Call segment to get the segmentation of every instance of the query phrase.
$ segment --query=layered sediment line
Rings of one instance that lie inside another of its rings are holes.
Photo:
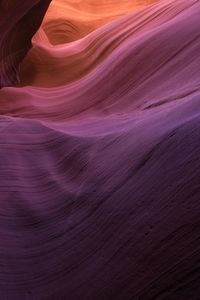
[[[19,87],[7,87],[0,90],[0,240],[0,283],[1,299],[10,300],[67,300],[198,300],[200,293],[199,281],[200,275],[200,246],[199,242],[200,196],[200,126],[200,80],[200,39],[199,28],[200,1],[165,0],[130,12],[128,4],[118,18],[117,10],[112,12],[114,20],[107,21],[72,41],[67,41],[67,31],[64,24],[62,36],[45,27],[49,16],[53,19],[52,10],[61,1],[54,1],[42,25],[32,40],[33,46],[21,64]],[[63,2],[62,18],[68,19],[70,2]],[[73,1],[74,5],[85,16],[86,8],[77,5],[84,2]],[[91,9],[90,14],[96,16]]]

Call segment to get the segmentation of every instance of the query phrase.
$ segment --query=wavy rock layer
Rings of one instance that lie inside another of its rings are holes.
[[[34,47],[23,62],[21,76],[23,87],[1,89],[0,94],[0,144],[0,196],[0,266],[0,283],[1,299],[10,300],[67,300],[198,300],[200,293],[200,246],[199,242],[200,232],[200,140],[200,111],[199,107],[200,99],[200,39],[199,28],[200,1],[165,0],[124,16],[71,43],[53,46],[45,30],[41,28],[34,38]]]
[[[84,36],[105,24],[118,17],[136,9],[137,8],[142,7],[155,2],[159,0],[125,0],[121,1],[115,0],[68,0],[69,1],[61,0],[54,0],[50,7],[43,23],[43,27],[47,34],[53,44],[59,44],[73,41]]]
[[[18,81],[18,68],[19,64],[26,54],[31,47],[31,39],[39,27],[41,23],[45,13],[51,1],[52,0],[33,0],[29,1],[11,0],[0,0],[0,12],[1,16],[0,21],[0,82],[0,88],[6,86],[15,85]]]

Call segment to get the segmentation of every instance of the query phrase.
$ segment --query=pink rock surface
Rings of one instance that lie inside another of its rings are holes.
[[[0,90],[0,281],[0,291],[2,300],[151,300],[199,300],[200,290],[200,246],[199,242],[200,232],[200,89],[200,33],[200,1],[164,0],[119,18],[70,43],[54,46],[44,28],[40,28],[33,40],[33,47],[22,63],[20,75],[21,80],[20,87],[7,87]]]

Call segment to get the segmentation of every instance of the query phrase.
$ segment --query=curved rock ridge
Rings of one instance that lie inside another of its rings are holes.
[[[33,0],[29,1],[13,0],[0,0],[0,12],[1,16],[0,21],[0,28],[1,32],[0,39],[0,88],[6,86],[10,86],[15,85],[18,81],[18,70],[19,64],[25,56],[28,51],[31,47],[31,40],[33,36],[41,24],[45,13],[51,1],[52,0]]]
[[[0,90],[0,242],[0,299],[5,300],[187,300],[199,300],[200,290],[200,200],[200,79],[200,37],[199,28],[200,1],[164,0],[118,17],[100,27],[72,42],[54,45],[43,24],[33,39],[33,47],[23,61],[20,74],[21,84],[17,87],[6,87]],[[73,0],[74,6],[84,2]]]
[[[23,63],[21,70],[21,85],[28,85],[46,87],[54,87],[67,84],[83,77],[89,73],[89,77],[86,81],[91,81],[90,88],[92,90],[98,79],[94,81],[92,76],[101,77],[97,75],[103,73],[100,69],[104,68],[110,77],[111,69],[117,69],[120,61],[124,66],[127,76],[133,71],[134,73],[130,80],[135,81],[138,77],[145,79],[148,73],[152,72],[161,65],[167,63],[170,58],[177,54],[181,59],[182,55],[181,50],[185,51],[184,47],[191,40],[198,36],[198,27],[199,29],[198,15],[188,2],[179,1],[179,5],[173,1],[171,3],[163,1],[158,5],[148,7],[135,13],[130,14],[112,23],[101,28],[82,39],[76,42],[53,47],[42,28],[34,39],[34,46]],[[194,16],[196,23],[191,18],[187,21],[187,14],[189,9]],[[194,61],[189,60],[186,64],[194,63]],[[197,53],[193,60],[198,59]],[[169,68],[173,68],[173,65],[168,64]],[[182,70],[178,69],[177,72],[181,74]],[[190,26],[185,30],[181,29],[187,26]],[[90,72],[97,68],[94,74]],[[52,69],[53,71],[56,76],[52,76]],[[154,43],[155,39],[160,41]],[[115,80],[113,80],[113,87],[115,84]],[[114,62],[117,56],[117,63]],[[116,73],[114,76],[121,76]],[[198,39],[194,43],[198,43]],[[162,46],[162,51],[159,50]],[[183,64],[182,68],[186,67]],[[159,71],[162,72],[163,68]]]
[[[128,13],[134,10],[159,1],[157,0],[125,0],[121,1],[115,0],[69,0],[54,0],[51,5],[44,19],[43,26],[49,38],[53,44],[59,44],[74,41],[81,38],[85,36],[96,29],[120,16]]]

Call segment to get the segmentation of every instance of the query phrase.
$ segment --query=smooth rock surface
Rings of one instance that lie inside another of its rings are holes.
[[[199,300],[200,290],[200,133],[200,32],[200,1],[164,0],[157,3],[129,13],[69,43],[53,45],[46,29],[42,26],[33,39],[34,46],[21,65],[20,86],[0,89],[0,288],[1,300],[183,300]]]

